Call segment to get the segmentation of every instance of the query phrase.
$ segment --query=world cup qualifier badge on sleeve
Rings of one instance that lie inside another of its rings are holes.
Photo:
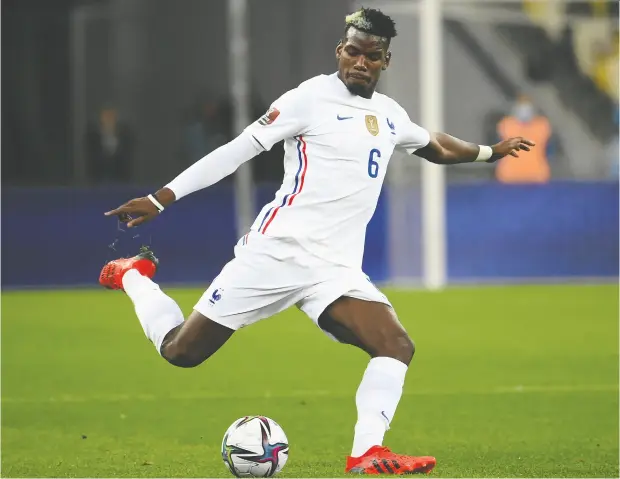
[[[273,107],[272,106],[258,121],[259,124],[265,126],[272,124],[277,118],[280,114],[279,110]]]

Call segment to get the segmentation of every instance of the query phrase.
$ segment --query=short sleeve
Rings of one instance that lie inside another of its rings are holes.
[[[265,114],[245,129],[253,138],[257,142],[258,146],[265,150],[269,150],[278,142],[288,138],[291,138],[302,133],[307,129],[309,114],[307,106],[311,103],[304,96],[300,90],[297,88],[287,92],[279,98],[273,103]]]
[[[405,151],[409,154],[413,154],[415,151],[428,145],[430,141],[430,134],[427,130],[411,121],[407,113],[402,108],[401,113],[401,118],[402,126],[397,129],[397,148]]]

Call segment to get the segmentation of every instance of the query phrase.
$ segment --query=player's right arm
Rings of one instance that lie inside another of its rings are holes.
[[[298,89],[294,89],[281,96],[262,117],[248,127],[237,137],[199,160],[181,173],[169,183],[152,195],[133,199],[113,210],[106,212],[105,216],[118,216],[121,221],[127,222],[128,227],[136,226],[152,219],[172,203],[194,192],[212,185],[236,171],[238,167],[264,151],[270,150],[273,145],[286,138],[292,137],[303,132],[307,125],[308,111],[303,107],[309,103]]]

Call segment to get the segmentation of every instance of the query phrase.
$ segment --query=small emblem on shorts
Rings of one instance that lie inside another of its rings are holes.
[[[217,288],[219,289],[214,290],[210,299],[209,300],[210,303],[213,304],[221,299],[221,294],[223,291],[224,290]]]

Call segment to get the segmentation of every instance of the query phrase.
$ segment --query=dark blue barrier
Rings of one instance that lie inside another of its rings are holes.
[[[144,226],[122,232],[117,231],[117,221],[102,214],[133,197],[145,195],[145,189],[124,188],[84,190],[70,189],[52,189],[2,190],[2,286],[97,284],[99,273],[105,262],[116,257],[135,254],[142,243],[151,244],[161,261],[158,277],[161,282],[195,282],[207,284],[232,256],[236,239],[233,191],[226,185],[217,185],[184,198],[154,221]],[[118,237],[117,253],[107,247]]]
[[[96,285],[99,272],[104,262],[117,256],[134,254],[142,243],[151,244],[162,261],[157,277],[160,283],[198,283],[206,285],[232,257],[233,247],[237,240],[234,215],[234,199],[230,185],[221,184],[188,196],[146,226],[124,232],[117,231],[117,222],[102,213],[133,197],[144,195],[144,188],[72,189],[2,189],[2,283],[4,287],[84,285]],[[618,185],[610,183],[558,183],[544,186],[452,185],[448,188],[448,238],[449,276],[451,280],[569,277],[618,276]],[[381,282],[389,279],[386,239],[387,198],[382,194],[375,216],[368,227],[364,268],[373,280]],[[261,205],[273,198],[275,187],[260,187],[257,193]],[[115,252],[107,246],[118,238]]]
[[[597,277],[618,277],[619,263],[618,249],[619,233],[618,184],[614,182],[556,182],[549,185],[504,185],[491,183],[483,185],[453,185],[448,188],[448,273],[451,280],[477,278],[513,279],[526,278]]]

